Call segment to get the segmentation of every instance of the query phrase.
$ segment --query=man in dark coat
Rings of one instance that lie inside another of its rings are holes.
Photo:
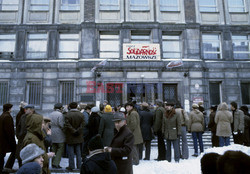
[[[99,126],[101,117],[100,116],[98,113],[100,111],[98,107],[93,107],[91,110],[91,114],[89,118],[88,129],[89,127],[89,137],[90,139],[96,135],[98,134]]]
[[[219,147],[219,138],[220,137],[216,136],[216,128],[217,126],[215,122],[215,117],[217,109],[217,106],[211,106],[210,109],[210,113],[208,127],[211,130],[212,134],[212,147]]]
[[[165,114],[165,109],[162,107],[164,106],[163,101],[162,101],[158,99],[156,101],[156,105],[157,107],[155,112],[154,123],[154,131],[157,136],[158,142],[158,158],[155,160],[166,160],[166,149],[164,139],[164,137],[162,133],[162,125],[163,117]]]
[[[3,169],[4,163],[4,158],[7,152],[11,152],[11,154],[5,166],[5,168],[10,169],[13,167],[15,160],[16,144],[15,137],[14,124],[12,116],[10,115],[11,109],[13,105],[11,104],[4,104],[3,107],[3,112],[1,116],[0,117],[0,172],[1,174]]]
[[[145,148],[146,148],[145,152],[145,156],[144,160],[150,160],[151,142],[152,138],[152,134],[153,118],[154,115],[153,114],[149,109],[149,105],[147,103],[143,102],[142,105],[142,109],[139,113],[140,117],[140,123],[143,140],[143,144],[144,144],[145,144]],[[139,158],[142,159],[143,147],[143,145],[139,148]]]
[[[68,144],[68,148],[69,166],[65,168],[68,170],[72,170],[75,168],[74,157],[74,149],[76,150],[77,164],[77,168],[80,169],[81,165],[81,143],[83,143],[83,129],[85,122],[84,123],[84,118],[82,114],[77,108],[77,106],[78,106],[76,102],[73,102],[69,104],[70,111],[66,114],[65,119],[65,126],[64,124],[65,129],[66,143]]]
[[[132,161],[132,155],[131,153],[133,148],[134,142],[134,137],[132,133],[126,125],[126,120],[122,114],[123,113],[116,113],[113,120],[115,123],[115,127],[118,132],[115,135],[111,143],[111,146],[106,148],[105,150],[111,153],[111,156],[113,160],[114,160],[117,167],[117,174],[133,174]]]
[[[81,174],[116,174],[117,172],[117,168],[113,160],[111,160],[111,158],[110,153],[106,152],[104,152],[104,147],[101,138],[99,134],[97,134],[97,135],[91,138],[88,143],[88,148],[90,152],[89,155],[84,161],[81,167]]]

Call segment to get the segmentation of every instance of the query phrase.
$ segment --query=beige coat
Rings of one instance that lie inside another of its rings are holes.
[[[182,127],[183,126],[187,126],[189,121],[189,118],[187,113],[184,109],[180,108],[176,108],[175,110],[176,114],[180,119]]]
[[[195,132],[204,132],[204,125],[205,127],[204,121],[204,117],[202,112],[201,112],[197,109],[193,109],[190,113],[189,118],[188,131]]]
[[[226,103],[222,102],[218,107],[218,110],[215,117],[215,123],[217,124],[216,135],[216,136],[229,137],[230,137],[232,131],[231,130],[231,124],[233,121],[232,113],[228,111],[228,107]]]

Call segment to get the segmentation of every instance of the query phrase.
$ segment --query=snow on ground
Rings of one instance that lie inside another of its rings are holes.
[[[134,174],[167,174],[165,173],[174,174],[200,174],[201,172],[200,164],[200,160],[205,153],[207,153],[214,152],[222,155],[225,151],[230,150],[238,151],[239,150],[249,155],[250,155],[250,147],[248,147],[240,145],[230,145],[230,146],[214,148],[205,149],[205,152],[201,154],[197,157],[192,157],[194,150],[192,149],[189,150],[189,156],[190,156],[188,160],[180,160],[180,162],[179,163],[175,163],[174,158],[173,160],[174,153],[172,149],[172,159],[171,163],[170,163],[166,161],[157,161],[153,160],[156,159],[158,154],[157,147],[152,147],[151,150],[151,154],[150,161],[147,161],[141,160],[139,165],[137,166],[133,166],[133,168]],[[65,169],[68,165],[68,159],[64,157],[61,161],[60,165]],[[17,159],[13,168],[18,169]],[[5,163],[9,155],[9,152],[6,156],[5,161]]]

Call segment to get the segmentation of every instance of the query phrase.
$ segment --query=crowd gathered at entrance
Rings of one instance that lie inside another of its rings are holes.
[[[213,147],[226,146],[230,145],[230,136],[232,135],[235,144],[241,144],[246,146],[250,146],[250,136],[249,131],[250,121],[250,117],[247,106],[238,107],[236,102],[231,102],[229,108],[227,103],[222,103],[218,106],[211,106],[209,116],[201,103],[193,103],[191,112],[187,113],[182,107],[179,102],[174,103],[166,102],[157,99],[154,106],[145,102],[138,104],[134,101],[129,102],[124,105],[112,107],[106,100],[98,106],[91,104],[87,104],[72,102],[67,107],[60,103],[54,104],[54,111],[50,113],[48,117],[45,117],[36,112],[34,105],[21,102],[19,112],[16,116],[15,127],[11,111],[13,105],[8,103],[3,105],[3,112],[0,118],[0,173],[9,173],[15,171],[12,168],[16,158],[18,160],[19,168],[16,173],[41,173],[46,174],[50,173],[49,167],[57,169],[61,168],[60,163],[63,156],[68,158],[68,166],[65,170],[72,171],[75,169],[79,169],[81,173],[92,173],[129,174],[133,173],[132,165],[139,165],[140,160],[150,160],[151,143],[152,139],[157,138],[158,152],[158,156],[157,161],[166,160],[170,163],[172,158],[171,151],[171,147],[173,147],[175,163],[182,159],[189,159],[189,152],[187,140],[187,131],[192,134],[194,153],[192,156],[196,157],[204,151],[203,141],[202,138],[204,131],[210,130],[212,133],[211,142]],[[12,152],[5,164],[4,158],[8,152]],[[49,159],[53,159],[50,167]],[[145,148],[145,155],[142,154]]]

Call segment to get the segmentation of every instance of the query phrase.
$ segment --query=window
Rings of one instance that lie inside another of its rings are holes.
[[[130,0],[130,10],[133,11],[148,11],[149,9],[149,0]]]
[[[204,59],[220,59],[221,57],[221,52],[220,35],[218,34],[204,34],[202,35],[203,45],[203,51]]]
[[[9,86],[8,82],[4,81],[0,81],[0,106],[2,106],[4,104],[8,103],[9,88]]]
[[[46,58],[47,56],[47,33],[42,33],[40,34],[28,34],[27,49],[27,58],[31,59],[34,58]]]
[[[80,10],[80,7],[79,0],[61,0],[61,10],[70,11],[76,11]]]
[[[79,34],[60,34],[59,47],[59,58],[78,58],[79,42]]]
[[[64,105],[68,105],[70,103],[74,101],[74,81],[61,81],[60,84],[60,102],[64,104]]]
[[[111,32],[101,31],[100,34],[100,58],[119,58],[120,42],[119,41],[119,32]]]
[[[31,0],[30,3],[30,10],[35,11],[48,11],[49,9],[49,0]]]
[[[249,106],[250,102],[250,83],[241,83],[241,88],[242,100],[242,104],[248,104]]]
[[[160,0],[160,11],[180,11],[179,8],[179,0]]]
[[[111,105],[111,106],[115,106],[122,105],[122,98],[123,88],[123,84],[115,83],[108,83],[107,86],[107,99]]]
[[[100,8],[99,6],[100,10],[106,10],[110,11],[115,10],[119,10],[119,0],[100,0]]]
[[[131,31],[131,43],[136,44],[141,44],[150,43],[150,31]]]
[[[234,58],[237,59],[249,59],[250,57],[250,35],[233,35],[232,38],[233,48]]]
[[[27,100],[29,104],[34,104],[32,105],[39,106],[41,103],[41,99],[42,89],[41,82],[39,81],[31,81],[27,82]]]
[[[230,12],[245,12],[245,0],[228,0],[229,13]]]
[[[174,58],[178,59],[181,58],[181,45],[180,36],[178,35],[166,35],[163,33],[162,39],[163,55],[164,58]]]
[[[217,10],[217,0],[199,0],[199,6],[200,12],[216,12]]]
[[[0,0],[0,11],[17,11],[18,9],[19,4],[19,0]]]
[[[219,105],[221,102],[221,82],[210,82],[209,84],[210,100],[210,105]]]
[[[0,35],[0,58],[13,58],[14,56],[15,47],[15,43],[16,35],[14,34],[6,34],[4,35]]]
[[[163,100],[169,102],[169,103],[178,101],[177,98],[177,84],[164,84],[163,87]]]

